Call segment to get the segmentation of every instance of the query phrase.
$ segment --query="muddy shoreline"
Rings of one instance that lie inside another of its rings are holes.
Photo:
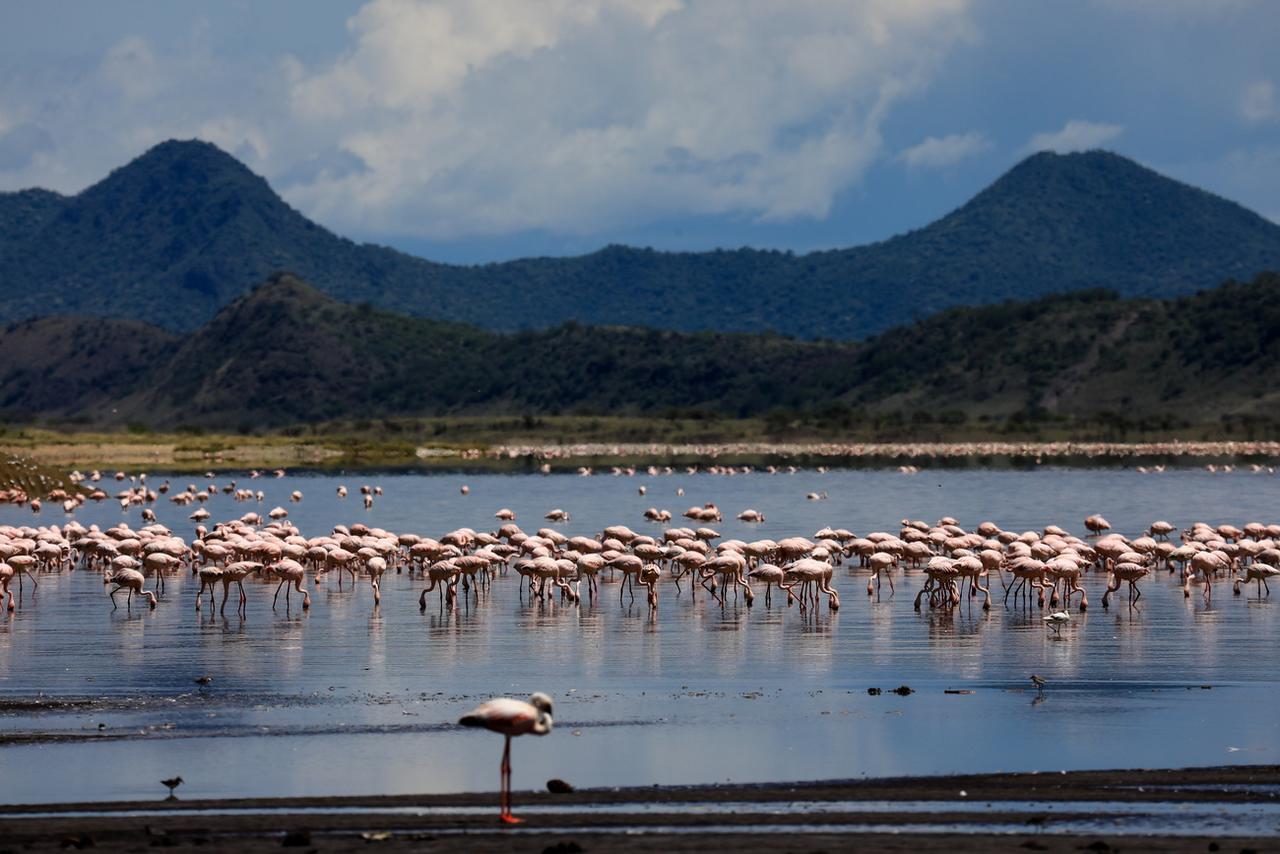
[[[294,441],[279,437],[222,437],[195,442],[177,437],[153,436],[144,441],[98,436],[78,438],[71,434],[51,434],[37,440],[0,440],[0,454],[23,457],[54,469],[133,468],[178,472],[251,468],[358,469],[411,468],[426,471],[540,471],[544,465],[555,471],[574,471],[580,467],[647,465],[697,466],[736,465],[895,467],[906,462],[933,468],[969,465],[1061,465],[1070,467],[1150,465],[1195,466],[1208,462],[1271,465],[1280,459],[1280,442],[1223,440],[1051,441],[1036,440],[822,441],[713,440],[689,442],[653,441],[524,441],[509,436],[470,447],[356,440]]]
[[[1280,790],[1280,765],[1162,770],[1127,770],[1002,774],[794,783],[601,789],[564,794],[517,792],[516,813],[524,809],[526,822],[514,831],[498,826],[487,809],[496,803],[493,793],[408,796],[368,796],[120,802],[0,806],[0,849],[44,849],[91,844],[99,850],[132,850],[152,846],[198,846],[207,851],[255,851],[295,844],[308,850],[337,851],[364,849],[372,843],[389,850],[479,851],[524,850],[695,851],[714,845],[745,851],[833,850],[854,845],[865,851],[1203,851],[1280,850],[1280,837],[1256,838],[1221,835],[1155,835],[1126,832],[1119,816],[1113,835],[1055,833],[1053,825],[1094,816],[1093,807],[1071,810],[1071,802],[1130,804],[1275,804]],[[1000,807],[1029,800],[1053,805],[1050,814]],[[789,804],[840,801],[834,808],[817,812],[788,810]],[[859,802],[903,802],[904,810],[859,809]],[[611,805],[643,805],[643,813],[603,809]],[[876,826],[876,832],[847,833],[849,826]],[[987,802],[990,806],[975,812],[970,805]],[[411,808],[396,814],[379,810]]]

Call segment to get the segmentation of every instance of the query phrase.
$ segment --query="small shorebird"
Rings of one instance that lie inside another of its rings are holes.
[[[532,694],[528,703],[508,698],[498,698],[486,702],[458,720],[461,726],[482,727],[504,735],[505,742],[501,768],[501,804],[500,821],[513,825],[522,821],[511,814],[510,773],[510,745],[512,737],[525,734],[544,735],[551,731],[553,723],[552,714],[552,699],[547,695],[541,692]]]
[[[1055,635],[1060,636],[1061,627],[1070,621],[1071,617],[1070,613],[1066,611],[1058,611],[1043,617],[1044,622],[1054,631]]]
[[[169,790],[169,795],[167,800],[177,800],[174,790],[184,782],[182,776],[177,776],[177,777],[161,781],[162,785],[166,786]]]
[[[1040,693],[1043,693],[1044,688],[1047,683],[1044,678],[1035,674],[1030,674],[1030,680]]]

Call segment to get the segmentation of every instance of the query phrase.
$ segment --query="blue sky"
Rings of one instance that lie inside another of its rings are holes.
[[[1019,0],[732,0],[418,0],[229,2],[44,0],[0,4],[0,190],[42,186],[74,193],[165,138],[208,138],[242,159],[302,211],[339,233],[454,262],[584,252],[612,242],[676,249],[755,246],[803,251],[871,242],[920,226],[955,208],[1032,150],[1104,147],[1280,219],[1280,4],[1266,0],[1084,0],[1066,3]]]

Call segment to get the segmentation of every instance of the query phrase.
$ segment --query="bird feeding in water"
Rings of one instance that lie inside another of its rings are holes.
[[[1042,677],[1031,673],[1030,680],[1037,689],[1038,692],[1042,693],[1046,684],[1046,680]]]
[[[1043,617],[1043,621],[1054,631],[1055,635],[1060,635],[1061,627],[1071,620],[1071,616],[1069,612],[1065,611],[1058,611]]]
[[[511,815],[510,752],[511,737],[525,734],[546,735],[552,730],[552,700],[548,695],[539,692],[532,694],[528,703],[508,698],[493,699],[481,705],[460,719],[458,724],[469,727],[482,727],[504,735],[505,739],[501,768],[501,802],[500,821],[511,825],[523,821]]]

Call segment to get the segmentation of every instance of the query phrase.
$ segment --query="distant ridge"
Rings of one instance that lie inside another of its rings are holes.
[[[1169,179],[1115,154],[1098,151],[1064,155],[1042,153],[1028,157],[959,209],[915,231],[873,245],[801,255],[748,249],[672,254],[617,246],[575,258],[538,258],[468,267],[438,264],[378,246],[354,243],[317,226],[282,201],[265,181],[209,142],[171,141],[160,144],[74,197],[37,190],[0,194],[0,322],[55,313],[139,319],[173,330],[194,330],[274,270],[289,269],[337,299],[496,329],[545,328],[570,320],[591,324],[627,324],[674,330],[775,331],[795,336],[856,339],[952,306],[984,304],[1104,286],[1123,296],[1176,296],[1280,266],[1280,227],[1232,202]]]
[[[1099,290],[986,307],[953,309],[863,342],[800,341],[769,334],[689,333],[569,324],[538,332],[500,333],[337,302],[289,274],[279,274],[231,303],[198,331],[177,335],[132,321],[56,316],[19,322],[0,331],[0,418],[12,421],[250,430],[335,420],[464,415],[709,413],[731,417],[808,412],[845,425],[883,419],[889,424],[1044,418],[1107,417],[1157,430],[1220,422],[1220,418],[1280,422],[1280,393],[1273,381],[1280,368],[1280,275],[1272,273],[1174,300],[1123,299]]]

